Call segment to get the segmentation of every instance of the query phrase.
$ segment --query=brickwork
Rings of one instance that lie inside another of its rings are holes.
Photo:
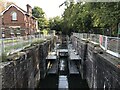
[[[37,26],[36,21],[37,23],[37,21],[34,16],[30,15],[32,14],[29,15],[29,12],[25,11],[16,5],[12,4],[8,7],[8,8],[3,11],[0,16],[0,26],[4,27],[6,29],[2,31],[6,32],[5,33],[5,37],[10,37],[10,34],[9,31],[4,31],[10,29],[11,31],[11,27],[15,32],[15,29],[21,28],[19,29],[26,29],[19,32],[20,33],[22,34],[20,35],[34,34],[37,30],[38,29]],[[16,20],[12,20],[12,13],[15,12],[16,12],[17,16],[17,19]],[[31,10],[32,12],[32,7]],[[28,6],[27,8],[29,8]],[[9,34],[7,34],[8,32]]]

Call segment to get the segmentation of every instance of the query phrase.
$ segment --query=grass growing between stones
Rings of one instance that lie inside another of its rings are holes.
[[[7,55],[4,53],[2,53],[0,57],[0,62],[4,62],[7,61]]]
[[[5,50],[3,54],[2,52],[2,55],[0,57],[1,61],[4,62],[11,60],[17,60],[22,54],[21,55],[21,50],[24,50],[25,49],[34,45],[42,43],[47,40],[45,39],[36,39],[32,41],[31,44],[28,42],[26,42],[21,45],[22,44],[18,44],[11,46],[9,46],[5,47]],[[16,53],[15,50],[19,49],[20,49],[20,51],[18,50]],[[12,57],[12,58],[11,59],[11,57]]]

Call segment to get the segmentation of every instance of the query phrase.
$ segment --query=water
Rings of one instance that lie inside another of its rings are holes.
[[[58,73],[56,74],[52,74],[46,75],[46,77],[40,81],[40,83],[38,87],[38,88],[42,90],[47,89],[63,90],[69,90],[80,89],[81,87],[81,89],[85,88],[83,89],[87,89],[89,90],[88,86],[85,80],[82,80],[81,75],[79,74],[75,75],[77,74],[70,75],[69,73],[68,66],[68,57],[60,57],[58,63],[59,67],[58,65]],[[64,46],[60,47],[65,49],[66,47],[66,45],[62,45]]]
[[[67,57],[61,57],[59,61],[59,75],[67,75],[68,73],[68,64]]]
[[[67,62],[67,57],[61,57],[59,61],[59,77],[58,81],[59,79],[58,84],[58,90],[62,90],[60,89],[64,90],[68,90],[69,86],[68,88],[69,85],[68,84],[68,76],[67,78],[68,74],[67,76],[68,72],[68,62],[67,64],[68,60]]]
[[[47,75],[46,76],[44,79],[41,79],[38,87],[40,90],[49,89],[53,89],[58,90],[58,75],[54,75],[51,74]]]
[[[59,90],[63,89],[68,90],[69,86],[68,88],[68,79],[66,75],[60,75],[59,77],[58,90]]]

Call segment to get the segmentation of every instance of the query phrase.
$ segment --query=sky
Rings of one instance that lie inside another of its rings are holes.
[[[64,11],[65,6],[63,4],[63,6],[59,8],[59,4],[60,5],[66,0],[6,0],[8,1],[16,3],[16,5],[17,5],[21,8],[26,11],[27,9],[26,8],[26,4],[28,4],[33,7],[31,8],[34,8],[34,6],[40,6],[38,7],[42,8],[45,13],[48,19],[49,18],[57,16],[61,16]]]

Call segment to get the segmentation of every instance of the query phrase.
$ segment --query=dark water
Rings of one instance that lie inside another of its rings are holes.
[[[68,73],[68,62],[67,57],[61,57],[59,60],[59,75],[67,75]]]
[[[40,90],[49,89],[53,89],[58,90],[58,75],[54,75],[50,74],[52,75],[45,75],[47,76],[43,79],[41,79],[41,80],[38,87]]]
[[[68,78],[69,86],[69,90],[80,89],[85,89],[89,90],[87,83],[84,79],[83,81],[80,75],[70,75]]]
[[[53,75],[53,74],[46,75],[46,77],[44,79],[40,80],[40,83],[38,87],[40,90],[45,90],[46,88],[46,90],[50,89],[59,90],[73,90],[77,89],[80,90],[78,89],[84,90],[82,89],[87,89],[89,90],[88,86],[85,80],[82,80],[80,73],[79,75],[69,75],[68,66],[68,57],[60,57],[58,64],[59,63],[58,73]],[[67,45],[63,45],[65,49],[66,46]]]
[[[67,58],[66,57],[62,57],[60,60],[59,69],[59,73],[57,74],[51,75],[53,74],[46,75],[46,77],[40,81],[39,88],[41,90],[49,89],[60,90],[68,90],[83,89],[87,89],[89,90],[88,86],[85,80],[82,80],[80,73],[79,75],[69,75],[67,62]],[[69,89],[64,89],[67,87]],[[61,83],[63,84],[60,84]],[[62,85],[64,86],[61,86]],[[58,88],[59,87],[61,88]]]

